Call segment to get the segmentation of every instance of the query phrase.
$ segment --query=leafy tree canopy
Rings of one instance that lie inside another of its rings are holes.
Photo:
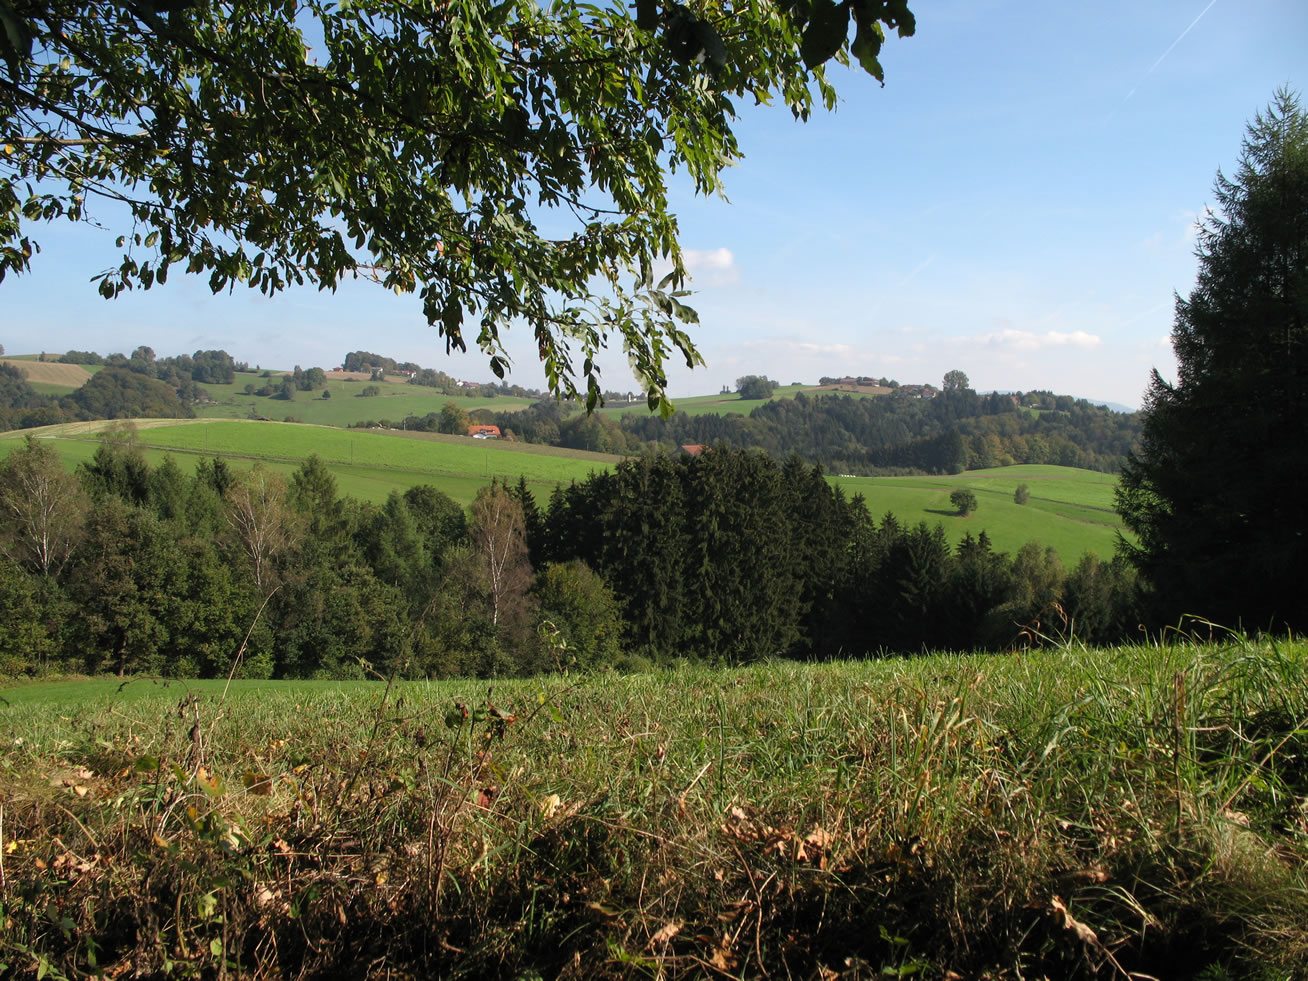
[[[666,409],[664,364],[671,356],[701,360],[681,325],[696,318],[680,301],[684,271],[665,175],[681,167],[701,193],[718,192],[720,172],[743,156],[732,130],[736,99],[782,100],[801,119],[836,100],[823,65],[854,60],[877,78],[885,27],[909,36],[916,26],[905,0],[825,0],[719,4],[643,0],[627,5],[464,0],[274,2],[270,0],[148,0],[138,3],[0,0],[0,275],[26,270],[37,248],[25,225],[61,218],[122,226],[120,261],[98,279],[105,297],[163,282],[178,269],[207,276],[215,293],[242,284],[270,294],[303,282],[332,290],[345,278],[363,276],[399,292],[418,293],[427,319],[458,350],[472,337],[501,378],[509,362],[499,333],[516,321],[532,329],[552,391],[577,397],[580,378],[592,407],[601,396],[594,357],[608,341],[621,341],[651,403]],[[672,271],[655,287],[651,270],[662,260]]]
[[[970,388],[970,381],[966,373],[957,369],[946,372],[943,378],[943,391],[947,392],[960,391],[966,390]]]
[[[1188,298],[1177,298],[1172,338],[1178,365],[1177,382],[1169,385],[1155,370],[1147,392],[1140,446],[1123,468],[1117,503],[1125,524],[1138,536],[1138,544],[1122,544],[1152,588],[1158,614],[1166,619],[1191,612],[1234,627],[1302,627],[1308,623],[1299,582],[1308,558],[1308,522],[1297,492],[1308,476],[1308,118],[1293,94],[1283,89],[1249,127],[1235,177],[1217,176],[1216,204],[1200,227],[1198,280]]]
[[[765,376],[749,375],[737,379],[737,390],[741,399],[751,400],[770,399],[777,385],[775,381]]]
[[[70,397],[87,419],[117,419],[158,417],[179,418],[194,415],[181,402],[173,389],[164,383],[123,368],[106,368],[93,376]]]
[[[977,509],[977,499],[974,492],[968,489],[957,489],[951,493],[950,498],[951,503],[962,516],[967,516]]]

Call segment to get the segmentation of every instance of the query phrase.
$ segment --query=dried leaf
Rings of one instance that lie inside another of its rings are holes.
[[[678,934],[684,925],[683,921],[679,920],[675,920],[667,923],[657,931],[651,939],[650,946],[666,944]]]
[[[729,947],[724,938],[724,945],[716,948],[710,958],[709,963],[716,968],[724,972],[729,972],[736,966]]]
[[[831,834],[818,826],[814,826],[813,830],[809,834],[804,840],[815,848],[826,849],[835,841],[835,837]]]
[[[250,793],[262,796],[267,796],[271,794],[271,778],[266,774],[246,770],[241,778],[244,786]]]
[[[1054,896],[1050,904],[1051,908],[1060,919],[1064,928],[1073,932],[1082,942],[1094,946],[1099,946],[1099,941],[1097,935],[1092,929],[1074,918],[1059,896]]]

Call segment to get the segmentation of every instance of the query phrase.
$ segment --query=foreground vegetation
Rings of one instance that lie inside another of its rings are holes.
[[[805,666],[775,663],[730,670],[686,668],[642,676],[496,682],[268,686],[257,682],[39,686],[0,691],[3,846],[0,968],[18,975],[484,977],[1105,977],[1291,978],[1308,971],[1308,645],[1229,641],[1215,644],[1056,650]]]

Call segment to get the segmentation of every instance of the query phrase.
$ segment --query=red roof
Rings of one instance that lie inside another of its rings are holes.
[[[468,426],[468,435],[473,436],[479,434],[483,434],[500,437],[501,433],[499,427],[495,425],[482,425],[474,424]]]

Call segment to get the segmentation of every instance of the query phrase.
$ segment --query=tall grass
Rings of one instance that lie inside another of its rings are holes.
[[[1085,649],[808,666],[778,663],[731,671],[686,668],[648,676],[281,690],[234,684],[226,697],[174,688],[132,698],[14,699],[3,710],[3,936],[0,957],[15,974],[66,974],[522,977],[1129,977],[1292,978],[1308,973],[1308,647],[1234,640],[1218,644]]]

